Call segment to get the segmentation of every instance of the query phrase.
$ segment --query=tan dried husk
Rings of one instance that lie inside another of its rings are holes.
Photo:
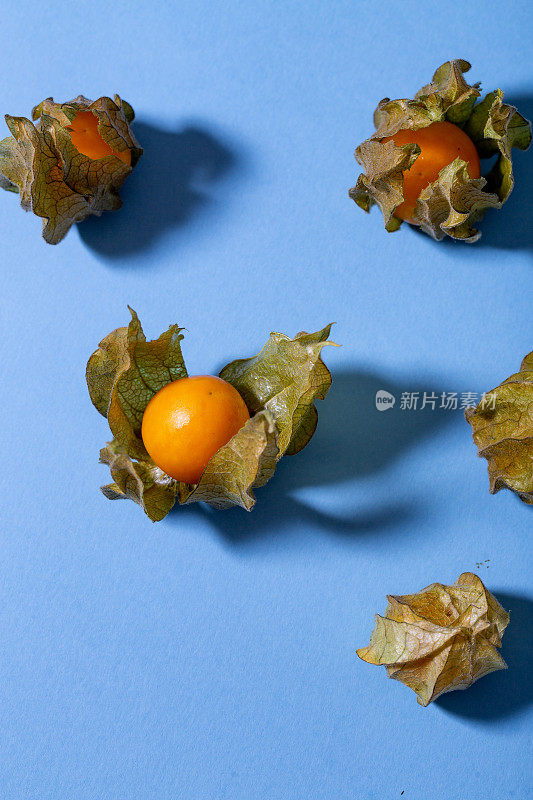
[[[533,505],[533,352],[524,358],[519,372],[512,375],[500,385],[486,394],[476,408],[467,408],[465,415],[473,430],[473,438],[478,450],[478,455],[487,459],[490,484],[490,492],[494,494],[503,488],[509,489],[517,494],[525,503]]]
[[[130,105],[115,94],[114,99],[102,97],[93,102],[82,96],[66,103],[55,103],[51,97],[32,109],[32,121],[24,117],[4,116],[12,136],[0,141],[0,187],[19,193],[22,208],[43,218],[43,238],[50,244],[56,244],[62,240],[72,225],[91,215],[99,216],[105,211],[117,210],[122,204],[119,194],[119,189],[141,156],[142,150],[130,127],[135,115]],[[99,120],[98,129],[104,141],[118,152],[129,150],[131,154],[131,167],[113,154],[94,160],[81,153],[73,146],[68,128],[78,111],[92,112]]]
[[[424,707],[444,693],[458,689],[466,689],[475,681],[491,672],[507,667],[498,651],[503,634],[509,621],[509,616],[476,574],[467,572],[462,574],[453,585],[432,584],[416,594],[403,596],[387,596],[389,604],[384,616],[376,615],[376,625],[368,647],[357,650],[358,657],[369,663],[386,666],[387,676],[405,684],[417,694],[418,702]]]
[[[503,92],[499,89],[490,93],[479,103],[480,83],[469,85],[463,77],[471,65],[465,60],[452,60],[437,69],[430,84],[422,88],[413,99],[381,100],[374,114],[375,133],[355,150],[355,157],[364,170],[349,193],[358,206],[367,212],[375,203],[382,210],[386,229],[390,232],[398,230],[402,222],[393,212],[403,201],[403,173],[412,167],[420,153],[419,145],[412,144],[396,146],[393,141],[382,141],[403,129],[417,130],[438,121],[448,121],[462,128],[472,139],[481,158],[498,157],[486,177],[473,179],[469,176],[466,163],[459,158],[441,170],[438,178],[421,193],[414,212],[414,221],[423,231],[438,241],[447,236],[469,242],[475,242],[481,234],[474,226],[489,208],[500,208],[513,189],[512,148],[527,149],[531,141],[531,125],[513,106],[503,103]]]
[[[236,435],[212,457],[196,486],[177,482],[156,466],[145,449],[141,436],[142,418],[147,405],[156,392],[171,381],[188,376],[181,350],[182,329],[174,324],[155,341],[147,341],[136,313],[130,309],[132,317],[129,326],[115,330],[104,339],[88,361],[86,375],[90,397],[97,410],[107,418],[114,439],[101,450],[100,460],[109,466],[113,482],[101,489],[109,499],[130,498],[140,505],[152,521],[161,520],[177,501],[183,505],[201,501],[219,509],[239,506],[250,511],[255,502],[254,489],[263,485],[271,478],[282,455],[300,452],[313,435],[317,420],[314,401],[325,397],[331,383],[331,376],[321,357],[322,347],[333,343],[328,341],[331,325],[315,333],[300,333],[293,339],[274,332],[260,353],[252,358],[233,361],[220,371],[220,377],[232,384],[245,400],[251,417]]]

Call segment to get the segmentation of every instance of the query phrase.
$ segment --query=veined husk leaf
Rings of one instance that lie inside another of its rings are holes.
[[[468,242],[475,242],[482,235],[474,226],[489,208],[501,208],[501,203],[496,195],[483,191],[487,183],[486,178],[470,179],[466,162],[458,158],[440,171],[438,179],[421,191],[416,208],[416,216],[421,229],[437,240],[441,240],[446,235]]]
[[[156,392],[171,381],[188,376],[181,351],[182,329],[174,324],[156,340],[147,341],[136,313],[130,308],[132,319],[128,327],[119,328],[104,338],[88,361],[86,375],[90,397],[97,410],[107,418],[114,439],[100,452],[100,460],[109,465],[113,482],[101,489],[109,499],[129,498],[138,503],[153,521],[162,519],[177,501],[182,505],[202,501],[220,509],[238,505],[250,511],[255,502],[254,489],[263,485],[271,478],[282,455],[296,453],[307,444],[315,429],[317,417],[314,401],[326,397],[332,377],[321,359],[321,348],[326,345],[331,325],[313,334],[300,333],[293,339],[278,333],[272,333],[266,345],[257,356],[232,362],[221,371],[220,377],[234,385],[245,401],[250,413],[250,420],[209,461],[198,483],[194,485],[177,482],[156,466],[145,449],[141,435],[142,418],[147,405]]]
[[[465,689],[478,679],[493,671],[507,668],[498,651],[502,636],[509,621],[509,616],[476,574],[462,573],[453,585],[432,584],[416,594],[401,596],[387,596],[388,604],[384,616],[376,615],[376,623],[369,646],[357,650],[358,656],[368,663],[385,666],[388,677],[401,681],[417,693],[418,703],[424,707],[444,693],[458,689]]]
[[[519,372],[512,375],[496,388],[486,394],[476,408],[467,408],[465,415],[473,430],[473,438],[478,450],[478,455],[487,459],[490,484],[490,492],[494,494],[503,488],[509,489],[517,494],[525,503],[533,505],[533,352],[524,358]]]
[[[403,200],[403,172],[411,167],[420,153],[420,147],[415,144],[396,146],[393,141],[385,142],[369,139],[361,144],[357,149],[356,156],[358,162],[364,167],[364,172],[359,175],[356,186],[350,190],[350,195],[359,207],[368,212],[373,204],[378,204],[383,214],[386,231],[393,232],[401,226],[401,220],[394,215],[394,210]]]
[[[403,201],[403,173],[414,165],[420,152],[418,145],[397,145],[383,140],[404,129],[418,130],[438,121],[448,121],[462,128],[472,139],[482,159],[497,155],[497,160],[484,178],[470,179],[465,162],[458,159],[441,170],[438,179],[423,191],[415,208],[413,221],[425,232],[437,240],[447,236],[469,242],[475,242],[481,234],[474,226],[489,208],[499,208],[508,197],[513,187],[512,148],[527,149],[531,142],[531,125],[513,106],[503,103],[503,92],[499,89],[490,93],[479,103],[480,83],[469,85],[463,76],[471,67],[466,60],[452,60],[438,68],[431,82],[416,93],[414,99],[381,100],[374,114],[375,133],[355,150],[355,158],[364,170],[349,193],[358,206],[368,212],[375,203],[382,210],[386,229],[390,232],[398,230],[402,221],[393,212]]]
[[[22,208],[43,218],[43,237],[49,244],[56,244],[62,240],[72,225],[91,215],[100,216],[103,212],[119,209],[122,203],[118,191],[141,156],[142,150],[130,127],[134,114],[130,105],[115,94],[114,99],[102,97],[93,102],[82,96],[66,103],[55,103],[52,98],[45,100],[33,109],[32,120],[6,115],[6,123],[12,135],[0,142],[0,187],[19,193]],[[112,154],[95,160],[79,152],[72,143],[68,127],[79,111],[90,112],[98,118],[98,130],[105,142],[118,152],[131,151],[131,167]]]
[[[129,498],[141,506],[149,518],[153,521],[158,521],[164,518],[174,505],[176,494],[176,482],[157,467],[149,457],[136,460],[130,457],[125,449],[114,439],[106,445],[100,452],[100,461],[109,466],[113,483],[101,487],[103,494],[109,499],[118,499]]]
[[[250,511],[255,503],[253,488],[264,485],[273,475],[280,454],[278,447],[278,432],[272,415],[266,408],[254,414],[237,434],[211,458],[198,484],[193,487],[182,483],[178,485],[178,498],[180,503],[185,504],[203,501],[218,509],[226,509],[236,505]]]
[[[297,453],[305,447],[313,435],[317,422],[317,413],[313,402],[317,399],[324,399],[331,384],[331,376],[321,357],[322,347],[333,344],[327,340],[331,330],[331,324],[316,333],[301,332],[293,339],[281,333],[271,333],[270,338],[259,354],[250,358],[235,360],[221,370],[220,377],[232,384],[240,393],[251,413],[256,413],[261,409],[266,409],[271,413],[279,433],[278,444],[280,455]]]

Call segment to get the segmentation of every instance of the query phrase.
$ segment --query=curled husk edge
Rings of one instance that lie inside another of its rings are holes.
[[[43,219],[43,237],[48,244],[57,244],[63,239],[73,224],[81,221],[90,215],[100,216],[103,212],[117,210],[123,205],[118,191],[143,152],[130,127],[134,114],[132,107],[117,95],[113,99],[104,96],[93,102],[80,95],[75,100],[64,103],[55,103],[52,98],[46,99],[33,109],[31,121],[24,117],[4,116],[12,136],[0,141],[0,187],[19,194],[22,208],[35,214]],[[78,151],[72,143],[68,127],[79,111],[92,112],[98,119],[98,131],[106,143],[117,152],[129,150],[131,154],[131,167],[112,154],[99,159],[92,159]]]
[[[355,157],[364,170],[348,194],[367,213],[375,203],[381,209],[387,231],[397,231],[403,222],[393,212],[403,201],[403,172],[413,166],[421,150],[416,144],[395,145],[393,141],[382,141],[404,129],[417,130],[438,121],[448,121],[462,128],[473,141],[481,158],[497,157],[488,174],[475,180],[469,177],[466,162],[458,158],[440,171],[438,179],[422,191],[415,208],[414,221],[422,230],[437,241],[447,236],[469,242],[475,242],[482,234],[474,227],[489,208],[500,208],[510,195],[514,184],[511,148],[526,150],[531,142],[531,125],[514,107],[503,102],[503,93],[500,89],[490,92],[480,103],[480,83],[469,85],[463,76],[472,66],[466,60],[451,60],[437,69],[430,84],[423,87],[413,99],[381,100],[374,113],[375,133],[356,148]]]
[[[100,451],[100,460],[110,467],[112,482],[101,489],[109,499],[130,498],[139,504],[152,521],[161,520],[177,502],[182,505],[202,501],[220,510],[236,505],[250,511],[255,502],[254,489],[267,483],[274,473],[277,463],[283,454],[295,454],[305,447],[313,435],[317,422],[315,400],[325,398],[331,383],[331,376],[321,357],[322,348],[333,343],[328,341],[331,325],[315,333],[300,333],[293,339],[279,333],[272,333],[260,353],[250,358],[232,361],[218,374],[237,389],[247,404],[251,419],[209,461],[198,483],[191,485],[174,480],[157,467],[146,451],[141,436],[142,417],[149,401],[164,385],[188,375],[181,351],[182,329],[174,324],[156,340],[147,341],[136,313],[130,309],[132,319],[128,326],[117,329],[104,338],[88,361],[86,375],[89,394],[96,409],[107,418],[114,439]]]
[[[465,411],[466,418],[473,430],[473,440],[478,449],[478,455],[487,459],[491,493],[493,494],[504,488],[510,489],[527,504],[533,505],[533,351],[523,359],[519,372],[512,375],[496,388],[486,394],[476,408],[470,408]]]
[[[507,668],[505,662],[498,651],[503,634],[509,622],[509,615],[487,589],[477,575],[468,572],[462,574],[451,587],[436,582],[415,594],[402,596],[387,596],[388,604],[384,616],[376,615],[376,624],[368,646],[357,650],[358,656],[367,663],[386,666],[387,676],[405,684],[417,694],[418,703],[424,707],[444,693],[458,689],[466,689],[480,678],[494,671]]]

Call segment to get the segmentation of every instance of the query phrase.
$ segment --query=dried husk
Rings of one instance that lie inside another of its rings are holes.
[[[518,373],[512,375],[496,388],[486,394],[476,408],[467,408],[465,415],[473,430],[473,437],[479,456],[487,459],[490,484],[490,492],[494,494],[503,488],[509,489],[517,494],[525,503],[533,505],[533,352],[524,358]]]
[[[428,186],[421,194],[415,208],[413,222],[434,239],[440,240],[446,236],[468,242],[474,242],[482,235],[475,226],[489,208],[499,208],[507,199],[513,187],[512,148],[527,149],[531,142],[531,125],[513,106],[503,103],[503,92],[499,89],[490,93],[479,103],[480,83],[469,85],[463,76],[471,67],[465,60],[451,60],[437,69],[430,84],[423,87],[413,99],[381,100],[374,114],[375,133],[355,150],[355,157],[364,170],[349,193],[358,206],[367,212],[375,203],[381,209],[386,229],[390,232],[398,230],[402,222],[393,212],[403,201],[403,173],[412,167],[421,150],[415,144],[398,146],[382,140],[404,129],[417,130],[438,121],[448,121],[462,128],[472,139],[481,158],[498,157],[485,177],[470,179],[466,163],[459,158],[442,169],[437,180]]]
[[[64,238],[72,225],[91,215],[99,216],[105,211],[118,210],[122,204],[119,194],[119,189],[141,156],[142,150],[130,127],[135,115],[130,105],[115,94],[114,99],[102,97],[93,102],[82,96],[66,103],[55,103],[52,98],[45,100],[33,109],[32,120],[22,117],[4,116],[12,136],[0,141],[0,187],[19,194],[22,208],[35,214],[43,219],[43,237],[48,244],[56,244]],[[118,152],[129,150],[131,154],[131,167],[113,154],[94,160],[79,152],[72,143],[68,127],[79,111],[90,112],[98,118],[98,130],[105,142]]]
[[[417,694],[418,703],[424,707],[444,693],[458,689],[466,689],[479,678],[507,666],[498,651],[504,631],[509,621],[509,616],[476,574],[468,572],[462,574],[452,586],[433,583],[416,594],[401,596],[387,596],[388,604],[384,616],[376,615],[376,624],[368,647],[357,650],[358,657],[369,663],[386,666],[387,676],[405,684]]]
[[[101,488],[109,499],[129,498],[140,505],[152,521],[162,520],[177,500],[181,505],[203,501],[220,510],[236,505],[250,511],[255,502],[254,489],[265,484],[273,475],[278,461],[284,453],[293,454],[304,448],[314,433],[317,417],[314,401],[325,397],[331,383],[331,376],[321,358],[322,347],[329,344],[330,325],[314,334],[300,333],[293,339],[274,332],[260,353],[252,358],[233,361],[220,371],[220,377],[232,384],[241,393],[250,413],[250,419],[233,438],[212,457],[197,484],[191,485],[175,481],[155,465],[143,445],[141,434],[142,418],[147,405],[156,392],[171,381],[188,376],[181,350],[182,329],[174,324],[155,341],[147,341],[136,313],[130,309],[132,318],[128,327],[119,328],[104,338],[88,361],[86,375],[90,397],[97,410],[107,418],[113,438],[101,451],[99,460],[109,465],[113,482]]]

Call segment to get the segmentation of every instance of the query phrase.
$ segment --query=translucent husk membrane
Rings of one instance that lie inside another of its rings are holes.
[[[250,511],[255,502],[254,489],[263,485],[271,478],[282,455],[297,453],[305,447],[313,435],[317,422],[316,400],[325,398],[331,383],[331,376],[321,357],[322,347],[333,343],[328,341],[331,325],[315,333],[299,333],[294,339],[274,332],[258,355],[229,363],[218,375],[239,390],[250,412],[250,418],[237,434],[210,459],[197,485],[190,485],[176,481],[160,470],[147,453],[141,438],[143,412],[154,394],[171,381],[188,376],[181,350],[182,329],[174,324],[156,340],[147,341],[136,313],[130,309],[133,318],[127,327],[119,328],[105,337],[88,361],[86,375],[90,397],[97,410],[107,418],[113,438],[100,452],[100,460],[110,467],[112,482],[101,489],[109,499],[129,498],[139,504],[152,521],[162,520],[176,502],[183,504],[203,501],[220,510],[236,505]]]
[[[525,503],[533,505],[533,351],[523,359],[519,372],[512,375],[496,388],[486,394],[476,408],[467,409],[465,415],[473,430],[473,438],[478,450],[479,456],[487,459],[490,484],[490,492],[494,494],[503,488],[509,489],[517,494]]]
[[[35,214],[43,219],[43,238],[50,244],[56,244],[62,240],[73,224],[81,221],[90,215],[100,216],[102,212],[116,210],[123,205],[118,191],[143,152],[130,127],[135,115],[130,105],[115,94],[114,99],[102,97],[93,102],[82,96],[66,103],[55,103],[52,98],[45,100],[33,109],[32,120],[6,115],[5,119],[12,136],[0,141],[0,187],[19,194],[22,208]],[[104,141],[116,152],[130,151],[131,167],[114,154],[95,159],[80,153],[72,143],[69,127],[79,111],[91,113],[98,118],[98,131]]]
[[[462,573],[453,585],[432,584],[416,594],[401,596],[387,596],[388,604],[384,616],[376,615],[376,623],[369,646],[358,650],[357,655],[368,663],[386,666],[387,676],[405,684],[416,693],[420,705],[425,706],[444,693],[458,689],[465,689],[480,678],[494,671],[507,668],[498,651],[503,634],[509,622],[509,616],[476,574]]]
[[[393,141],[382,141],[404,129],[417,130],[438,121],[447,121],[460,127],[472,139],[481,159],[497,156],[488,173],[482,178],[470,178],[465,161],[458,158],[442,169],[437,180],[421,192],[412,219],[423,231],[438,241],[447,236],[469,242],[475,242],[482,234],[474,227],[489,208],[500,208],[510,195],[513,185],[512,147],[527,150],[531,141],[531,125],[514,107],[503,102],[503,92],[499,89],[491,92],[480,102],[480,83],[469,85],[463,76],[471,67],[466,60],[454,60],[444,63],[434,74],[432,82],[417,92],[414,99],[382,100],[374,113],[375,133],[355,150],[355,158],[364,170],[349,193],[358,206],[367,212],[375,203],[382,210],[386,231],[393,232],[400,228],[402,221],[394,215],[395,210],[403,201],[403,173],[414,164],[421,150],[417,144],[396,145]]]

